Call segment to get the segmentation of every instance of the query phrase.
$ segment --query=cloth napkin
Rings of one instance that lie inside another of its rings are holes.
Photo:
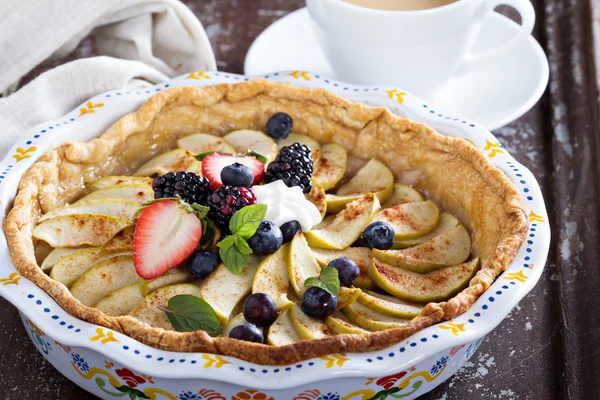
[[[121,88],[143,88],[189,71],[216,70],[215,58],[207,36],[200,22],[184,4],[175,0],[2,0],[0,15],[0,93],[10,93],[18,84],[18,80],[47,58],[62,58],[75,49],[80,41],[95,29],[95,45],[98,53],[106,56],[81,59],[58,67],[43,74],[15,93],[0,99],[0,156],[4,157],[11,146],[24,131],[42,122],[62,116],[92,96],[109,90]]]

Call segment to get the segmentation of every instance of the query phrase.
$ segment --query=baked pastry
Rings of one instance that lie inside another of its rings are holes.
[[[66,143],[44,154],[23,176],[16,199],[4,225],[14,265],[74,316],[122,332],[146,344],[167,350],[219,353],[262,364],[287,364],[332,353],[370,351],[385,348],[428,326],[463,313],[510,264],[523,241],[528,223],[519,193],[506,176],[488,162],[475,146],[463,139],[444,136],[422,124],[393,115],[389,110],[353,103],[325,91],[257,80],[237,84],[200,88],[182,87],[166,90],[149,99],[138,111],[123,117],[98,138],[88,142]]]

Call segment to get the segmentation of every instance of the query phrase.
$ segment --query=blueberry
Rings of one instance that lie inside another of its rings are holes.
[[[205,278],[208,274],[212,272],[221,262],[219,256],[209,251],[205,250],[196,250],[187,260],[187,268],[190,273],[195,277],[201,279]]]
[[[282,233],[283,237],[283,243],[287,243],[291,241],[294,237],[296,233],[301,232],[302,232],[301,226],[297,220],[292,220],[281,225],[280,229]]]
[[[305,314],[311,317],[319,319],[324,319],[333,313],[337,307],[338,303],[337,297],[322,289],[317,287],[311,287],[305,291],[302,297],[302,302],[301,307]]]
[[[279,227],[269,221],[262,221],[259,226],[254,235],[248,239],[248,243],[254,254],[261,255],[266,255],[271,254],[278,250],[283,245],[283,238],[282,233]]]
[[[338,270],[338,273],[341,286],[350,287],[353,285],[360,273],[360,270],[356,262],[345,257],[337,258],[331,261],[328,265]]]
[[[367,246],[367,247],[382,250],[386,250],[391,248],[394,244],[395,234],[393,228],[389,224],[380,221],[376,221],[367,226],[363,233],[363,238]]]
[[[237,326],[230,331],[229,336],[230,338],[252,342],[259,343],[263,343],[264,339],[263,332],[259,328],[254,325],[250,323],[246,323],[241,325]]]
[[[248,166],[238,163],[234,163],[223,168],[221,172],[221,180],[223,184],[227,186],[246,187],[250,187],[254,180],[254,175],[252,171]]]
[[[293,123],[292,119],[289,115],[285,113],[279,112],[270,117],[266,124],[267,135],[275,139],[283,139],[287,138],[290,133],[292,129]]]
[[[244,303],[243,314],[246,321],[261,327],[267,326],[273,323],[277,317],[276,305],[272,297],[267,294],[261,293],[256,293],[249,296]]]

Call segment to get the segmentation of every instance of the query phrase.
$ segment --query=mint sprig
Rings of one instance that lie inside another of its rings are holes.
[[[268,160],[267,159],[265,156],[253,150],[247,150],[245,154],[244,155],[253,157],[260,161],[261,163],[266,164]]]
[[[313,287],[318,287],[324,290],[333,295],[338,295],[340,288],[339,274],[336,268],[329,266],[327,266],[321,270],[319,277],[311,277],[307,278],[304,284],[306,288]]]
[[[267,212],[267,206],[263,204],[255,204],[242,208],[236,212],[231,219],[229,225],[232,235],[226,237],[217,244],[219,248],[219,254],[223,263],[232,273],[239,274],[248,262],[250,253],[252,255],[252,250],[246,240],[253,236]]]
[[[199,161],[201,161],[206,157],[214,153],[216,153],[216,151],[208,151],[206,152],[200,153],[196,155],[195,154],[195,158]]]
[[[160,310],[164,311],[166,317],[177,332],[192,332],[201,330],[211,334],[219,334],[222,329],[215,312],[211,306],[204,300],[192,295],[183,294],[172,297],[168,302],[168,307],[159,307]]]

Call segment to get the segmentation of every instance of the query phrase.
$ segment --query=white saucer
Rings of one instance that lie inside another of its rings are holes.
[[[542,95],[548,83],[549,75],[548,61],[541,47],[533,37],[529,39],[511,53],[497,60],[488,68],[479,70],[453,80],[444,86],[437,98],[430,102],[447,114],[459,115],[478,122],[490,130],[495,130],[519,118],[534,106]],[[293,70],[306,70],[335,78],[335,74],[321,50],[313,33],[309,14],[306,8],[302,8],[276,21],[257,37],[247,54],[244,67],[246,75],[264,75],[274,71]],[[497,13],[493,13],[484,21],[482,31],[474,47],[474,52],[497,47],[511,39],[518,31],[518,25],[511,20]]]

